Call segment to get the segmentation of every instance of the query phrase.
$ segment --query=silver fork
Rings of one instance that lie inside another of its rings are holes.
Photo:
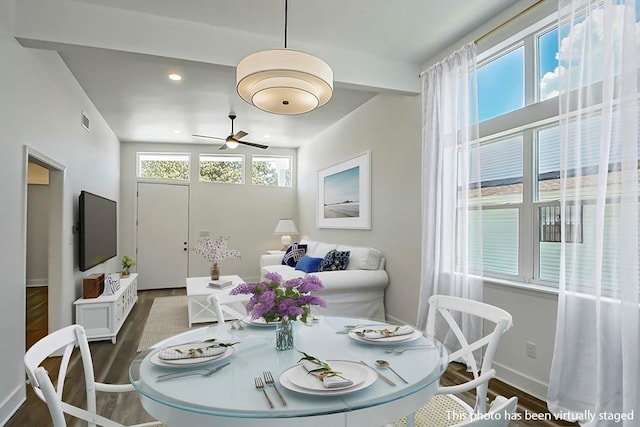
[[[421,345],[423,346],[407,347],[400,347],[387,350],[384,351],[387,353],[401,354],[406,351],[411,350],[416,350],[428,348],[436,348],[432,345]]]
[[[265,381],[266,384],[272,386],[278,395],[283,406],[284,406],[288,405],[285,399],[280,392],[276,386],[274,379],[270,371],[264,371],[263,374]]]
[[[267,400],[270,407],[270,408],[274,408],[274,406],[271,400],[267,394],[265,388],[264,384],[261,377],[255,377],[254,380],[256,389],[261,390],[264,394],[264,395]]]

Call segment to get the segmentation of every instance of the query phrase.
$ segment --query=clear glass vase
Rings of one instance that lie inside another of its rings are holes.
[[[281,321],[276,324],[276,350],[290,350],[294,348],[294,340],[293,321],[288,318],[289,317],[284,317]]]

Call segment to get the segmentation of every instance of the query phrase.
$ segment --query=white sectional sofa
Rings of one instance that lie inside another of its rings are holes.
[[[384,299],[384,293],[389,281],[387,273],[384,269],[385,260],[380,251],[374,248],[343,245],[339,244],[314,241],[302,241],[299,243],[307,245],[307,255],[316,258],[324,258],[327,253],[334,249],[341,251],[350,251],[349,260],[346,270],[313,272],[323,283],[324,289],[317,294],[327,302],[327,308],[313,307],[313,314],[326,315],[335,315],[368,318],[378,320],[385,320]],[[286,280],[296,277],[304,277],[307,273],[281,263],[283,256],[279,254],[265,254],[260,257],[261,280],[264,280],[266,273],[277,272]]]

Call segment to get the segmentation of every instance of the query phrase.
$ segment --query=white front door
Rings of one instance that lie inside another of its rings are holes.
[[[188,273],[188,258],[189,254],[188,231],[189,187],[185,185],[162,184],[152,183],[138,183],[137,206],[137,257],[138,289],[150,289],[184,287]]]

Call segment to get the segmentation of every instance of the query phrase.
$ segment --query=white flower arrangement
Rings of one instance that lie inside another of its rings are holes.
[[[221,261],[228,258],[233,258],[240,259],[241,257],[240,252],[235,249],[230,249],[227,247],[230,237],[220,236],[214,241],[208,238],[206,238],[201,240],[198,247],[192,249],[196,253],[203,256],[206,260],[214,265],[218,264]]]

